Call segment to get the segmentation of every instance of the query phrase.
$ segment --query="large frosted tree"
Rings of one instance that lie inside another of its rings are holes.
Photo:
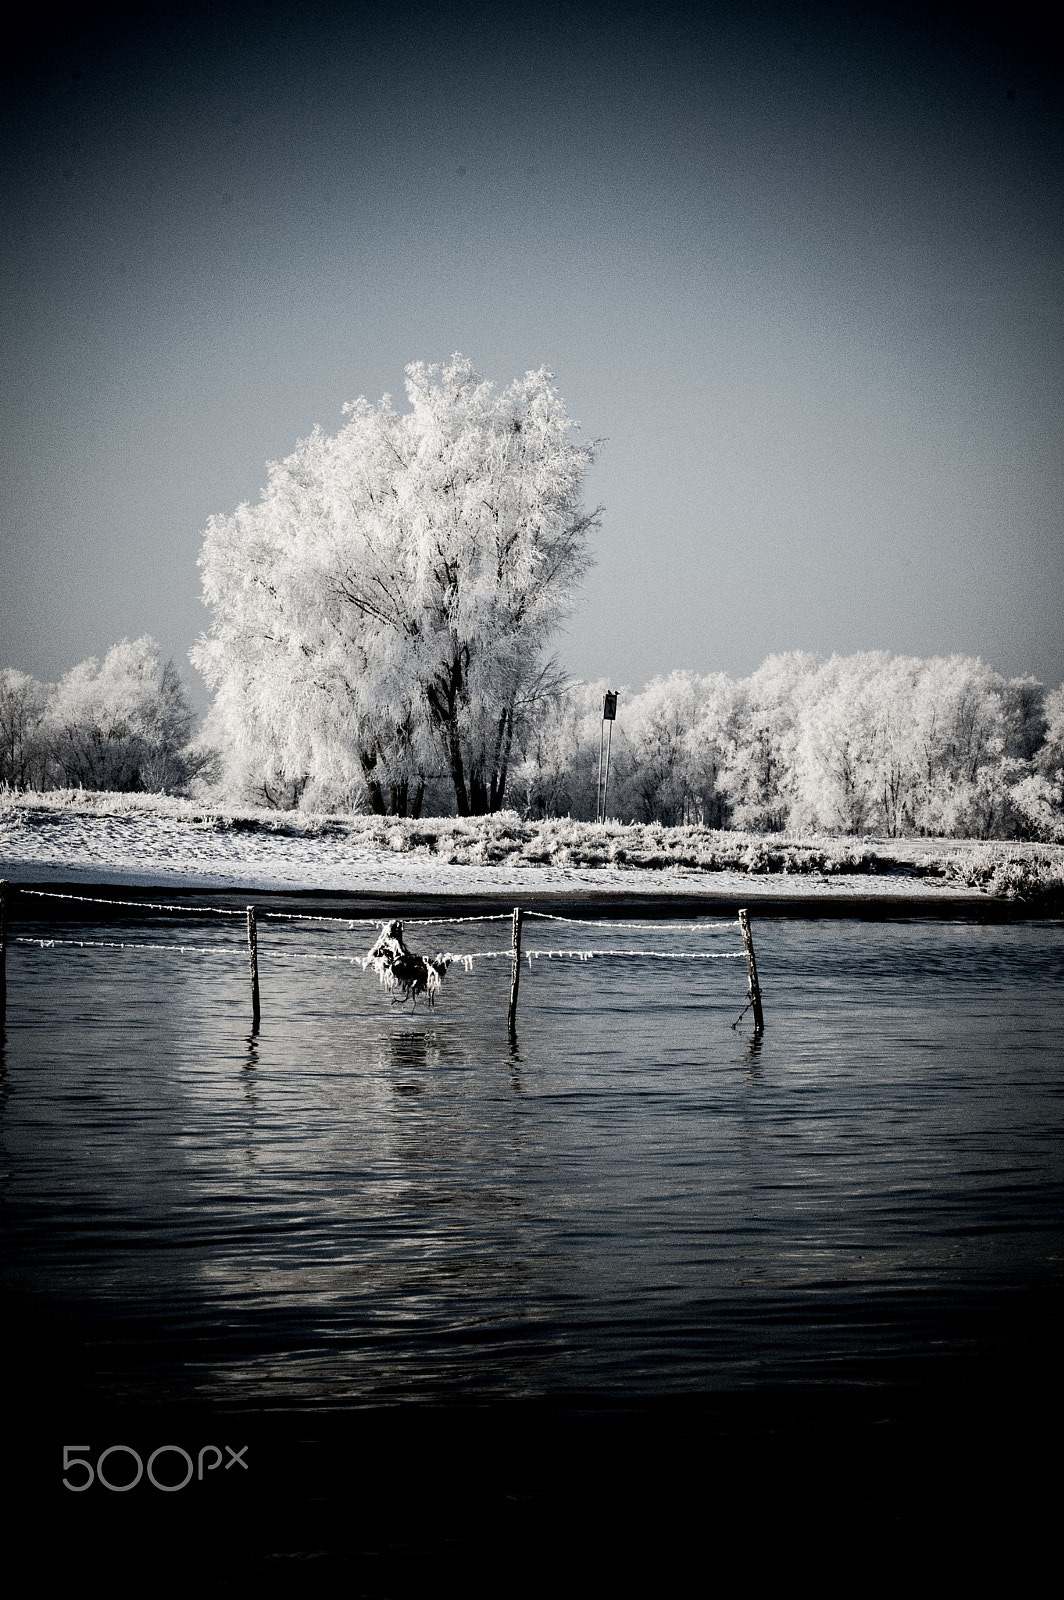
[[[400,415],[386,396],[377,406],[361,399],[345,409],[349,421],[334,438],[317,430],[285,461],[272,467],[260,501],[208,525],[201,561],[213,625],[192,656],[217,694],[210,730],[240,783],[292,797],[305,785],[359,795],[377,811],[417,811],[427,771],[444,768],[460,815],[496,810],[502,804],[516,739],[538,700],[554,686],[547,647],[588,564],[587,538],[599,515],[581,506],[583,477],[593,457],[544,370],[529,373],[498,393],[458,355],[446,367],[416,363],[406,369],[410,410]]]

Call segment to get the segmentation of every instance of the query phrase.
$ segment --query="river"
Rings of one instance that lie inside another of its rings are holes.
[[[130,915],[121,927],[22,922],[20,935],[162,945],[160,949],[12,946],[2,1123],[4,1267],[9,1319],[43,1415],[93,1418],[101,1440],[110,1416],[225,1416],[262,1429],[270,1417],[336,1418],[476,1414],[687,1414],[742,1405],[863,1407],[982,1383],[999,1391],[1009,1372],[1048,1361],[1064,1251],[1062,1100],[1064,944],[1059,923],[759,919],[754,928],[767,1023],[761,1039],[750,1031],[738,928],[656,922],[645,929],[525,922],[525,948],[663,952],[524,963],[515,1047],[506,1038],[507,959],[452,964],[437,1007],[395,1008],[372,974],[341,958],[367,950],[371,929],[260,920],[261,1028],[252,1036],[240,921]],[[412,947],[468,952],[506,949],[507,923],[407,928]],[[679,950],[720,954],[724,959],[664,959]]]

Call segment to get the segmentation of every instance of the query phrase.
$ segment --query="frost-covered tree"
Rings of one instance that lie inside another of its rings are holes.
[[[632,815],[636,820],[674,825],[685,822],[690,788],[688,739],[697,717],[697,675],[677,672],[666,678],[654,678],[638,696],[624,698],[624,714],[614,752],[613,811],[617,815]]]
[[[818,669],[818,659],[810,654],[798,651],[771,656],[741,686],[736,742],[720,784],[727,798],[735,826],[756,831],[776,831],[787,827],[794,796],[797,745],[799,733],[797,710],[807,679]]]
[[[581,509],[582,478],[593,457],[592,445],[581,443],[546,370],[526,374],[498,394],[460,355],[447,366],[407,367],[408,413],[361,399],[344,409],[349,420],[334,438],[317,431],[274,467],[259,503],[210,520],[200,560],[214,624],[192,657],[217,694],[210,730],[229,762],[231,782],[322,785],[360,797],[373,808],[405,814],[441,762],[460,815],[496,810],[502,804],[515,749],[539,702],[558,688],[545,649],[588,565],[587,538],[599,515]]]
[[[725,826],[730,811],[719,782],[736,741],[738,686],[725,674],[702,675],[679,671],[653,680],[638,695],[622,685],[612,747],[608,808],[611,816],[628,820]],[[514,774],[514,786],[524,815],[595,818],[603,695],[609,685],[603,680],[596,683],[573,683],[548,707],[525,737],[523,757]]]
[[[597,806],[598,767],[602,701],[608,684],[603,680],[594,683],[570,682],[555,693],[540,699],[525,725],[518,758],[514,765],[509,787],[511,801],[525,818],[539,819],[569,816],[584,820],[595,819]]]
[[[1019,765],[1005,755],[1006,725],[1003,703],[1004,680],[977,658],[954,656],[921,661],[910,708],[914,776],[909,809],[910,831],[926,834],[984,837],[999,836],[1005,830],[1008,788],[1020,776]]]
[[[851,657],[833,656],[795,683],[795,730],[789,826],[801,830],[855,833],[869,828],[878,809],[879,767],[886,743],[880,682],[888,658],[882,653],[867,653]]]
[[[756,711],[740,734],[733,765],[749,790],[751,768],[756,778],[766,765],[762,754],[766,746],[778,763],[774,776],[789,828],[805,831],[910,833],[1005,837],[1021,828],[1010,794],[1042,741],[1045,726],[1041,686],[1029,678],[1008,683],[978,659],[958,656],[925,660],[868,652],[821,662],[803,657],[805,670],[781,683],[780,669],[800,658],[770,659],[748,683]],[[775,736],[766,735],[766,693],[756,686],[769,668],[775,689]],[[757,827],[758,809],[748,801],[735,817]],[[741,802],[745,791],[729,778]]]
[[[699,823],[715,827],[723,825],[731,809],[719,785],[736,738],[736,685],[723,674],[703,676],[687,671],[676,671],[666,677],[655,678],[638,694],[625,693],[615,746],[615,778],[611,779],[611,810],[615,815],[664,824]]]
[[[1004,754],[1025,761],[1032,760],[1044,744],[1048,728],[1045,686],[1031,675],[1008,680],[1000,690],[1003,716]]]
[[[685,820],[715,828],[725,828],[731,823],[732,809],[725,785],[725,777],[738,749],[741,720],[742,693],[740,685],[723,673],[714,673],[699,679],[696,718],[686,737],[688,757],[688,793],[686,801]]]
[[[1037,838],[1064,844],[1064,686],[1050,693],[1044,699],[1042,740],[1033,753],[1032,768],[1010,790],[1010,800],[1026,832]]]
[[[53,779],[61,784],[96,790],[166,792],[181,791],[209,759],[189,749],[193,726],[193,714],[173,663],[161,664],[158,645],[146,636],[132,642],[125,640],[108,651],[102,662],[94,658],[82,662],[63,677],[49,699],[40,730],[47,749]]]
[[[47,688],[29,675],[14,669],[1,669],[0,674],[0,783],[14,788],[23,789],[41,785],[45,755],[39,732],[47,697]]]
[[[47,753],[39,732],[45,709],[49,689],[29,675],[14,669],[0,669],[0,784],[18,789],[41,788],[46,780]]]

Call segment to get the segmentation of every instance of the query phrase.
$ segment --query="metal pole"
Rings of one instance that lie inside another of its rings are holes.
[[[521,907],[515,907],[513,913],[512,936],[512,962],[511,983],[508,1013],[508,1031],[511,1042],[516,1041],[516,1015],[520,977],[521,937],[523,914]]]
[[[257,949],[257,930],[254,906],[247,906],[247,932],[252,1004],[252,1032],[257,1034],[260,1024],[260,1000]]]
[[[738,915],[748,966],[750,1000],[753,1010],[755,1036],[764,1032],[764,1026],[761,991],[759,985],[754,948],[749,923],[748,911],[740,908]]]
[[[609,732],[607,736],[607,743],[605,777],[603,793],[602,821],[605,822],[607,818],[607,802],[611,747],[612,741],[612,732],[613,720],[609,721]]]
[[[600,742],[596,796],[596,822],[603,820],[601,812],[602,778],[603,762],[603,737],[605,725],[605,719],[600,724]]]

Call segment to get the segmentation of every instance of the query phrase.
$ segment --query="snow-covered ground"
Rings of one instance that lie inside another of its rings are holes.
[[[1032,884],[1052,890],[1064,874],[1064,849],[1048,846],[964,844],[954,840],[770,840],[691,829],[629,828],[562,822],[526,825],[514,816],[472,820],[428,819],[416,823],[374,818],[326,818],[268,812],[213,810],[164,797],[53,794],[0,796],[0,876],[14,882],[67,882],[271,891],[319,890],[380,895],[489,896],[704,896],[711,899],[820,898],[829,903],[858,899],[966,900],[1026,893]]]

